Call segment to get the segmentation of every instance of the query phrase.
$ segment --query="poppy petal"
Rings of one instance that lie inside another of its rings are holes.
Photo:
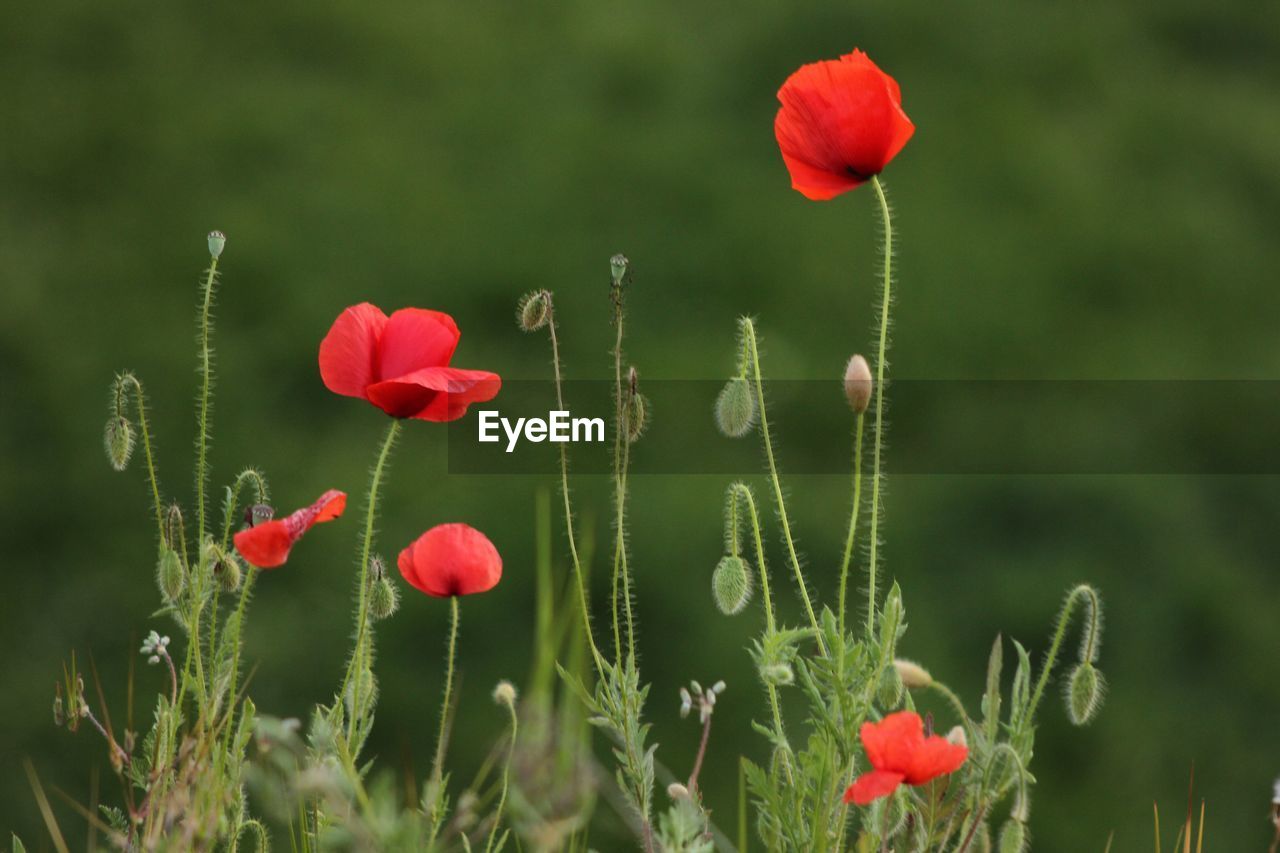
[[[843,796],[843,800],[846,804],[867,805],[879,798],[892,794],[904,780],[904,776],[897,773],[875,770],[858,777],[853,784],[847,788]]]
[[[941,736],[936,735],[928,738],[916,748],[906,773],[906,780],[909,784],[916,785],[922,784],[940,776],[955,772],[966,760],[968,751],[965,746],[951,743]]]
[[[917,713],[906,711],[900,711],[889,715],[877,723],[864,723],[860,730],[860,736],[869,761],[875,769],[907,774],[915,751],[923,742],[923,722]]]
[[[273,520],[237,532],[234,537],[235,548],[248,563],[260,569],[269,569],[279,567],[286,562],[292,546],[296,539],[290,532],[289,527],[284,520]]]
[[[339,316],[320,345],[319,363],[322,379],[328,389],[340,395],[364,398],[366,387],[378,379],[378,342],[388,322],[386,315],[373,304],[362,303],[345,309]]]
[[[423,368],[447,366],[461,337],[453,318],[446,314],[428,309],[406,308],[394,312],[387,323],[380,341],[379,349],[380,365],[377,380],[393,379]]]
[[[426,532],[400,553],[397,564],[402,575],[411,586],[433,597],[448,597],[480,593],[493,588],[499,582],[502,572],[502,559],[492,543],[483,533],[465,524],[454,523],[437,526]]]
[[[436,422],[453,421],[463,416],[471,403],[488,401],[498,394],[501,386],[500,376],[489,372],[447,367],[422,368],[406,375],[376,383],[368,388],[368,400],[393,417],[412,418]]]

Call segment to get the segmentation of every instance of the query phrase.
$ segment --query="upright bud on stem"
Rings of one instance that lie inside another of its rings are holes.
[[[867,410],[872,394],[873,386],[872,375],[866,359],[860,355],[854,355],[849,361],[846,368],[844,379],[844,391],[850,406],[855,413],[861,415]]]
[[[918,664],[908,660],[896,659],[893,664],[904,686],[909,689],[922,689],[930,687],[934,682],[930,673]]]
[[[225,247],[226,241],[226,237],[224,233],[215,229],[208,234],[208,246],[211,257],[216,260],[220,257]]]
[[[509,681],[503,680],[498,683],[493,692],[493,698],[496,703],[503,706],[514,707],[517,696],[517,691],[513,684]]]
[[[550,294],[545,290],[531,291],[520,299],[517,310],[518,322],[521,329],[526,332],[532,332],[544,328],[550,319]]]
[[[610,259],[610,263],[612,282],[614,286],[621,286],[628,270],[629,264],[629,259],[624,255],[620,253],[613,255]]]

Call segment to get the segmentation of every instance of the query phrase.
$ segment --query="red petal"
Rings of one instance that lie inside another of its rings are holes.
[[[915,752],[923,742],[923,723],[918,714],[910,711],[901,711],[888,715],[878,723],[864,723],[860,730],[861,739],[869,761],[875,769],[906,775],[909,771]]]
[[[419,369],[406,375],[380,382],[368,388],[368,399],[389,415],[402,418],[410,417],[435,422],[448,422],[462,417],[471,403],[491,400],[500,390],[501,380],[498,375],[488,372],[445,367]]]
[[[441,525],[427,531],[399,555],[398,566],[402,575],[411,586],[433,597],[448,597],[486,592],[500,581],[502,570],[502,560],[492,542],[481,532],[465,524],[454,523]]]
[[[337,394],[364,398],[366,387],[378,379],[378,342],[389,319],[379,309],[368,302],[346,308],[339,316],[320,345],[319,362],[321,376],[327,388]]]
[[[309,507],[299,510],[291,515],[286,521],[294,520],[293,523],[300,525],[297,536],[310,529],[314,524],[328,522],[339,518],[345,510],[347,499],[346,493],[336,489],[332,489],[327,491]]]
[[[862,775],[856,779],[854,783],[847,788],[843,797],[844,802],[864,806],[869,804],[875,800],[893,793],[905,778],[900,774],[876,770]]]
[[[234,546],[246,561],[260,569],[269,569],[283,565],[296,538],[291,535],[287,523],[283,520],[272,520],[238,532],[234,535]]]
[[[951,743],[941,736],[934,735],[926,739],[915,751],[906,774],[906,781],[913,785],[923,784],[937,777],[951,773],[957,770],[967,758],[968,751],[965,746]]]
[[[406,308],[393,312],[380,340],[380,372],[374,381],[393,379],[423,368],[448,366],[461,334],[451,316],[440,312],[416,308]]]

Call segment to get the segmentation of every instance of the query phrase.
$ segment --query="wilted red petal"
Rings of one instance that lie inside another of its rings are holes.
[[[775,120],[775,134],[794,188],[811,199],[824,200],[849,190],[879,173],[897,155],[914,131],[914,126],[902,110],[899,85],[873,63],[862,51],[856,51],[841,58],[804,65],[790,76],[777,93],[781,106]]]
[[[902,774],[875,770],[858,777],[846,790],[843,797],[844,802],[864,806],[879,798],[891,794],[902,782],[904,778]]]
[[[376,381],[393,379],[423,368],[448,366],[461,335],[453,319],[447,314],[427,309],[405,308],[394,312],[387,323],[379,344],[380,366]]]
[[[437,422],[453,421],[464,415],[470,404],[492,399],[500,390],[501,380],[498,375],[488,372],[446,367],[422,368],[403,376],[380,382],[368,388],[368,400],[393,417],[420,419]]]
[[[345,309],[339,316],[320,345],[319,363],[322,379],[329,390],[341,395],[364,398],[366,386],[378,380],[379,360],[378,352],[379,340],[388,321],[386,315],[374,305],[363,303]]]
[[[492,542],[481,532],[465,524],[452,523],[438,526],[427,531],[399,554],[398,567],[405,580],[416,589],[435,597],[448,597],[485,592],[493,588],[501,580],[502,560]]]
[[[926,739],[915,750],[906,774],[906,780],[909,784],[916,785],[922,784],[940,776],[954,772],[963,764],[967,757],[968,751],[965,746],[951,743],[941,736],[935,735]]]
[[[909,711],[901,711],[887,715],[879,723],[865,722],[860,729],[860,736],[869,761],[875,769],[907,774],[915,751],[923,741],[923,722],[917,713]]]
[[[310,506],[296,511],[288,516],[263,523],[238,532],[234,538],[235,547],[250,564],[262,569],[274,568],[284,564],[293,545],[315,524],[331,521],[341,516],[346,507],[347,495],[340,490],[328,490]]]

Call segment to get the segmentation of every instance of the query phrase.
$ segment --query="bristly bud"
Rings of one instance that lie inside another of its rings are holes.
[[[854,355],[848,362],[844,377],[844,391],[850,406],[856,414],[862,414],[867,410],[872,395],[873,387],[872,375],[866,359],[860,355]]]
[[[946,735],[946,740],[953,745],[963,746],[967,748],[968,744],[967,735],[963,726],[957,725],[952,728]]]
[[[713,573],[712,582],[713,596],[717,607],[724,615],[735,615],[741,612],[751,600],[753,592],[753,581],[749,566],[741,557],[731,555],[722,558]]]
[[[933,683],[933,679],[929,672],[915,662],[902,659],[895,659],[893,664],[904,686],[909,689],[924,689],[930,687]]]
[[[1076,726],[1087,725],[1096,715],[1102,704],[1105,691],[1105,681],[1101,673],[1088,661],[1077,665],[1068,677],[1066,702],[1069,720]]]
[[[494,702],[500,705],[510,707],[514,707],[517,696],[517,691],[513,684],[506,680],[502,680],[496,686],[492,694]]]
[[[369,614],[376,620],[386,619],[395,613],[398,608],[398,592],[391,580],[383,576],[374,581],[370,591],[369,608]]]
[[[904,684],[897,668],[892,666],[884,669],[881,674],[877,692],[877,700],[883,709],[896,708],[902,700],[904,691]]]
[[[673,782],[667,788],[667,794],[671,800],[676,801],[687,800],[691,798],[690,792],[686,786],[678,782]]]
[[[737,438],[746,435],[755,425],[757,414],[756,401],[747,379],[741,376],[730,379],[723,388],[717,398],[714,411],[717,427],[726,437]]]
[[[620,286],[627,273],[629,265],[629,259],[624,255],[620,253],[613,255],[610,259],[610,266],[613,286]]]
[[[526,294],[520,299],[517,309],[518,324],[524,332],[533,332],[545,327],[550,319],[551,296],[547,290],[537,290]]]
[[[625,427],[626,439],[628,443],[635,443],[642,435],[649,422],[649,407],[647,399],[644,395],[633,390],[628,394],[625,406]]]
[[[1007,820],[1001,830],[998,843],[998,853],[1023,853],[1027,848],[1027,840],[1025,826],[1022,822],[1015,819]]]
[[[208,234],[208,247],[211,257],[216,260],[220,257],[225,247],[226,241],[226,237],[224,233],[215,229]]]
[[[759,673],[762,680],[775,686],[787,686],[793,684],[795,679],[794,672],[791,666],[786,663],[770,663],[760,667]]]
[[[157,584],[165,600],[170,603],[176,601],[180,596],[185,586],[185,574],[179,554],[170,547],[162,546],[161,552],[157,567]]]
[[[104,434],[104,446],[111,465],[117,471],[123,471],[127,466],[134,448],[134,438],[132,426],[127,418],[119,414],[113,414],[106,423]]]
[[[238,559],[232,555],[228,555],[222,552],[223,558],[213,564],[214,575],[223,590],[227,592],[234,592],[239,589],[242,581],[243,573]]]

